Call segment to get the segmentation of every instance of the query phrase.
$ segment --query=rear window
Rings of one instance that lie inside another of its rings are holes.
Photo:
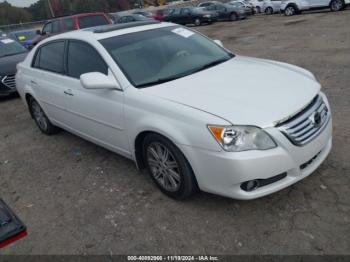
[[[86,28],[103,25],[105,25],[109,24],[109,22],[106,18],[105,16],[101,15],[97,15],[93,16],[89,16],[79,17],[79,21],[80,27],[81,29]]]

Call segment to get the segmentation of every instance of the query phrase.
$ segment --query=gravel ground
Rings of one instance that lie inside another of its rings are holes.
[[[28,226],[29,236],[4,250],[5,254],[205,254],[350,254],[350,160],[350,98],[349,84],[350,80],[350,9],[339,13],[323,12],[301,15],[290,18],[279,15],[250,17],[244,21],[226,22],[195,28],[211,37],[222,40],[226,47],[238,54],[278,60],[302,66],[315,73],[331,103],[334,122],[334,144],[330,156],[314,174],[293,186],[272,195],[254,201],[238,201],[200,192],[186,202],[177,202],[161,194],[155,187],[147,175],[138,172],[133,162],[66,132],[50,137],[41,134],[32,121],[25,107],[18,98],[0,99],[0,195],[18,214]]]

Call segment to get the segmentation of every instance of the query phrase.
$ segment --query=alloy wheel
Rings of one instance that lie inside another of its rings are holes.
[[[271,7],[267,7],[269,8],[266,8],[265,12],[267,15],[271,15],[273,12],[272,8]]]
[[[290,6],[285,9],[285,13],[287,16],[291,16],[295,14],[295,10],[293,6]]]
[[[236,21],[237,19],[237,15],[234,13],[233,12],[230,16],[230,20],[232,21]]]
[[[343,2],[340,0],[333,0],[331,4],[331,7],[332,11],[337,11],[341,10],[343,6]]]
[[[150,168],[151,173],[154,178],[161,187],[167,191],[174,192],[180,189],[181,182],[181,178],[179,166],[176,160],[173,155],[168,148],[164,145],[158,142],[152,142],[147,148],[147,161]]]
[[[198,26],[202,25],[201,24],[201,23],[200,19],[196,19],[195,21],[195,25]]]
[[[32,104],[32,113],[35,120],[41,130],[47,130],[48,126],[47,118],[46,118],[45,114],[38,103],[35,101],[33,101]]]

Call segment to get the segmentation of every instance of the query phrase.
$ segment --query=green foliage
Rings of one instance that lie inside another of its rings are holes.
[[[11,5],[5,1],[6,2],[0,3],[0,25],[6,25],[11,24],[22,23],[27,22],[32,20],[32,17],[30,13],[22,8],[18,8]]]

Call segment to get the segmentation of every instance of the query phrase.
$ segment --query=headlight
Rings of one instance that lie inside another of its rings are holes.
[[[207,15],[203,15],[203,17],[208,18],[212,17],[211,16],[210,14],[205,14]]]
[[[217,126],[207,125],[210,131],[216,140],[221,146],[225,151],[234,152],[244,151],[251,150],[265,150],[275,148],[277,145],[269,135],[264,131],[260,128],[253,126]]]

